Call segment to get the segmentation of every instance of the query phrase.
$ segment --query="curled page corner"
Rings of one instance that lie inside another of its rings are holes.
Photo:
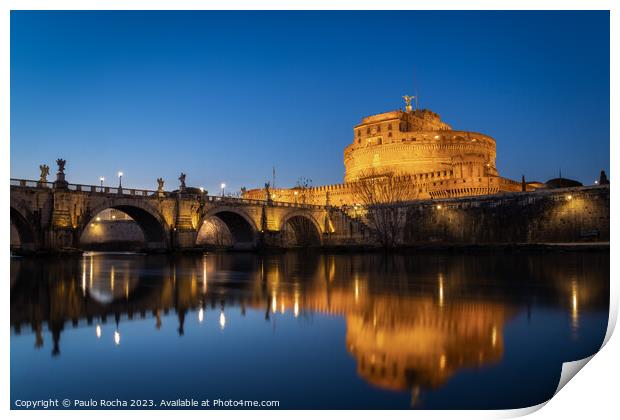
[[[563,363],[559,382],[553,396],[555,396],[589,361],[590,361],[596,353],[583,359]],[[539,410],[547,404],[552,399],[550,399],[539,404],[518,409],[506,410],[500,413],[499,418],[513,418],[527,415]]]
[[[594,356],[596,353],[590,356],[579,360],[568,362],[563,363],[562,368],[560,379],[554,395],[554,396],[575,376]]]

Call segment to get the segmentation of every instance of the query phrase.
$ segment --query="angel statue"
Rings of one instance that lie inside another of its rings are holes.
[[[41,173],[39,182],[44,183],[48,182],[47,181],[47,177],[49,174],[49,166],[45,164],[39,166]]]
[[[267,182],[265,184],[265,191],[267,199],[268,202],[271,198],[270,189],[270,184],[271,183]]]
[[[60,158],[56,160],[56,162],[58,166],[58,173],[64,174],[65,164],[66,164],[66,160]]]
[[[185,183],[186,175],[185,173],[181,173],[178,179],[179,179],[180,183],[180,189],[183,190],[184,190],[186,186]]]
[[[415,96],[404,95],[403,98],[405,101],[406,107],[406,111],[411,112],[412,110],[412,106],[411,102],[414,98],[415,100]]]
[[[157,192],[163,192],[164,190],[164,182],[163,178],[159,177],[161,178],[157,178],[158,188]]]

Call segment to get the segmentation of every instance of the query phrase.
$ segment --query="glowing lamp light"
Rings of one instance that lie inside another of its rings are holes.
[[[572,195],[568,195],[566,198],[568,199],[566,200],[572,200],[573,196],[572,198]]]
[[[97,216],[96,221],[100,221],[101,219],[102,218],[98,217]]]
[[[123,176],[123,172],[121,171],[118,172],[118,177],[122,177]]]
[[[201,187],[199,188],[201,193],[204,193],[204,187]]]
[[[440,209],[441,211],[442,207],[441,205],[437,205],[436,207],[439,211]]]

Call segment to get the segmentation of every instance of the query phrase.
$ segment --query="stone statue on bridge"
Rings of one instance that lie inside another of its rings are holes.
[[[163,178],[159,177],[160,178],[157,178],[158,187],[157,192],[159,193],[163,193],[164,191],[164,182]]]
[[[58,173],[60,174],[64,174],[65,164],[66,164],[66,160],[60,158],[56,160],[56,162],[58,166]]]
[[[271,202],[270,184],[269,182],[266,182],[265,185],[266,201]]]
[[[180,185],[180,191],[183,192],[185,191],[186,187],[185,181],[186,177],[186,174],[182,172],[179,177]]]
[[[64,189],[68,187],[68,183],[65,179],[65,175],[64,171],[66,162],[67,161],[61,158],[60,158],[56,160],[56,162],[58,166],[58,171],[56,176],[56,180],[54,183],[54,188],[63,189]]]
[[[39,183],[47,183],[47,177],[49,174],[49,166],[45,164],[39,166],[41,172],[40,175]]]

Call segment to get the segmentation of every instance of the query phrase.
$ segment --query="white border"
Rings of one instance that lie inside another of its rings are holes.
[[[617,1],[592,1],[507,0],[503,1],[475,0],[418,1],[386,0],[375,2],[366,0],[352,1],[300,0],[293,2],[267,0],[261,1],[235,0],[224,2],[215,2],[183,0],[134,0],[120,1],[59,0],[55,1],[35,0],[5,0],[0,3],[0,151],[5,160],[0,166],[5,182],[0,184],[3,198],[9,199],[9,179],[10,99],[9,49],[10,45],[10,10],[229,10],[239,9],[264,10],[286,9],[291,10],[387,10],[391,9],[436,10],[611,10],[611,70],[610,134],[612,139],[620,139],[618,124],[614,118],[618,116],[618,26],[619,20]],[[374,418],[381,415],[399,418],[442,418],[447,417],[482,418],[513,417],[527,414],[547,405],[544,409],[536,412],[536,418],[551,418],[576,419],[588,416],[595,418],[608,418],[617,414],[618,396],[615,387],[619,364],[616,357],[620,348],[617,338],[609,341],[617,318],[618,302],[618,253],[612,248],[610,321],[606,337],[604,351],[594,357],[576,381],[572,381],[555,397],[547,404],[520,410],[488,411],[373,411],[346,412],[359,418]],[[162,419],[180,415],[203,419],[207,416],[216,415],[221,418],[230,418],[242,415],[272,419],[296,417],[302,419],[325,415],[318,411],[257,411],[249,412],[219,411],[215,413],[201,411],[173,413],[166,411],[114,413],[99,411],[86,414],[96,418],[132,414]],[[9,293],[5,292],[1,323],[5,330],[2,352],[2,379],[4,383],[1,401],[4,409],[9,410],[9,347],[10,332],[9,311],[10,304]],[[28,418],[45,416],[59,419],[84,417],[85,413],[78,411],[53,411],[45,412],[11,411],[9,415],[21,418]],[[617,145],[612,141],[610,146],[611,158],[610,179],[617,173]],[[0,224],[5,244],[9,242],[9,223]],[[10,258],[5,254],[2,263],[4,273],[9,274]],[[618,233],[616,226],[612,221],[611,232],[614,244]],[[8,206],[4,205],[0,209],[7,222],[9,218]],[[612,193],[612,214],[618,201]],[[341,416],[344,412],[335,411],[331,414]]]

